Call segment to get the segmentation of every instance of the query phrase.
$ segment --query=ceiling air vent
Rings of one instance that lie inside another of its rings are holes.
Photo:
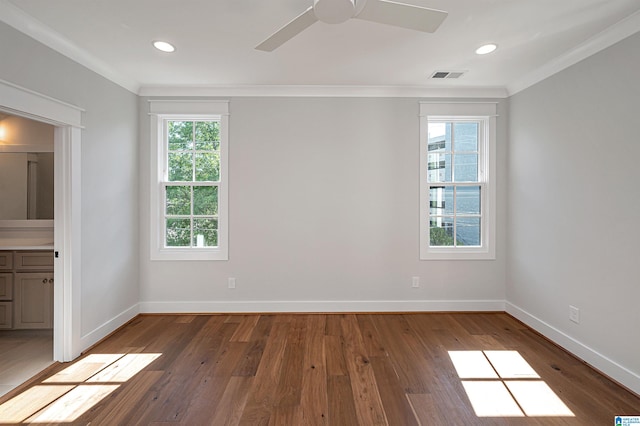
[[[432,74],[430,78],[435,79],[457,79],[464,75],[465,71],[437,71]]]

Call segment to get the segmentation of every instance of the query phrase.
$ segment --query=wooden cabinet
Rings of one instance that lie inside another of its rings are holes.
[[[13,273],[2,272],[0,275],[0,301],[11,301],[13,298]]]
[[[30,270],[53,271],[53,261],[54,263],[53,253],[49,251],[37,251],[33,252],[14,252],[14,265],[13,267],[16,271],[21,270]]]
[[[0,272],[0,329],[9,329],[13,328],[13,317],[12,313],[13,301],[13,272]]]
[[[8,252],[4,251],[6,252],[0,252],[0,270],[9,270],[13,269],[13,252]]]
[[[48,329],[53,327],[53,251],[0,251],[0,329]]]
[[[19,329],[43,329],[52,328],[53,315],[53,273],[48,273],[15,273],[14,323],[14,328]]]
[[[12,314],[12,310],[13,302],[9,301],[0,302],[0,329],[9,329],[13,328]]]

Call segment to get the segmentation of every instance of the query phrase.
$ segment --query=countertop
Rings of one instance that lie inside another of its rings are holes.
[[[37,238],[0,238],[0,251],[17,250],[53,250],[54,246],[53,242],[47,239]]]
[[[24,251],[29,250],[27,251],[46,250],[53,250],[55,246],[51,245],[47,245],[31,246],[26,245],[22,246],[8,246],[2,245],[0,242],[0,251]]]

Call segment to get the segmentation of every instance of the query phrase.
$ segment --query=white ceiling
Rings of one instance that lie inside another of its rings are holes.
[[[310,0],[0,0],[0,19],[136,93],[151,94],[170,88],[233,87],[237,88],[309,86],[410,88],[417,89],[497,89],[513,93],[640,30],[640,0],[402,0],[406,3],[448,11],[449,15],[436,33],[428,34],[355,19],[334,25],[318,22],[271,53],[254,50],[256,45],[312,4]],[[459,80],[429,80],[435,70],[467,71]],[[156,51],[150,43],[159,39],[169,41],[178,48],[172,55]],[[498,43],[499,49],[490,55],[478,56],[473,51],[487,42]]]

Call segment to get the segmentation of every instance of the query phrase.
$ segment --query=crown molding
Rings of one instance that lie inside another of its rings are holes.
[[[117,72],[111,67],[54,30],[47,26],[7,0],[0,0],[0,20],[10,26],[74,61],[80,64],[133,93],[137,94],[139,87],[139,83],[128,78]]]
[[[202,85],[204,86],[144,86],[140,88],[139,95],[152,97],[156,96],[183,97],[199,96],[216,97],[376,97],[447,98],[506,98],[508,94],[506,88],[500,87],[443,87],[407,86],[367,86],[345,85],[254,85],[220,86]]]
[[[573,65],[607,48],[640,31],[640,11],[634,13],[587,40],[581,44],[562,55],[557,57],[551,61],[507,85],[508,95],[509,97],[532,86]]]

